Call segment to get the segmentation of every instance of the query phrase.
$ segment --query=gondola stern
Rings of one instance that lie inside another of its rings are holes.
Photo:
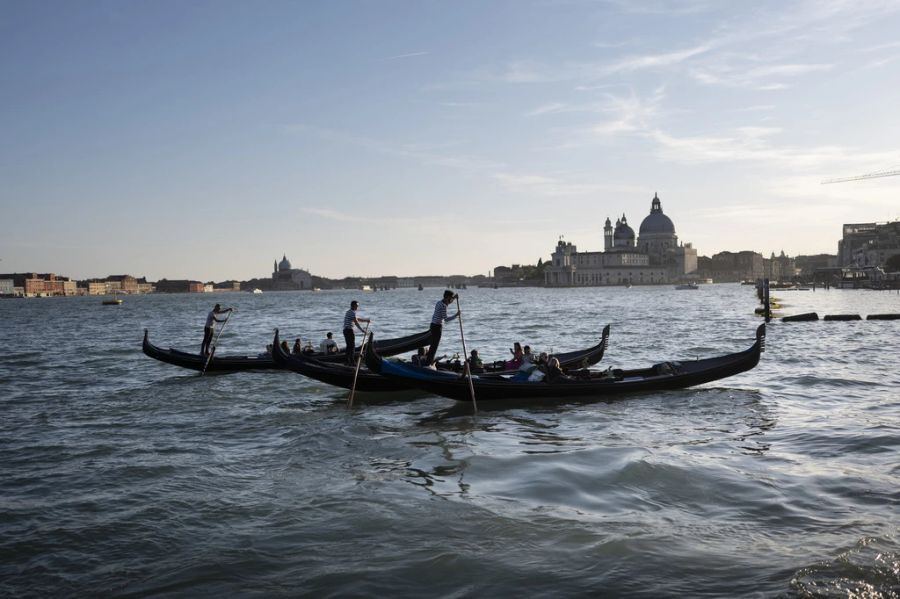
[[[370,333],[368,341],[365,346],[364,357],[364,361],[368,369],[373,372],[381,374],[382,358],[379,356],[375,347],[374,336]]]
[[[144,354],[151,357],[155,357],[155,348],[149,340],[149,332],[147,328],[145,328],[142,343],[142,350]]]
[[[275,365],[279,368],[285,368],[288,357],[281,346],[280,336],[278,328],[274,328],[274,335],[272,347],[272,358]]]
[[[756,337],[760,352],[765,352],[766,346],[766,324],[764,323],[759,325],[756,332]]]

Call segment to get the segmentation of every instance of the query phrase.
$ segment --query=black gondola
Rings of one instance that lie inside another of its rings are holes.
[[[281,348],[279,334],[276,328],[273,346],[273,359],[277,366],[322,382],[347,389],[352,387],[356,367],[346,365],[343,361],[335,363],[324,362],[309,355],[287,353]],[[356,390],[362,392],[390,392],[411,389],[416,387],[402,381],[380,376],[369,371],[363,364],[358,373],[356,383]]]
[[[594,346],[585,349],[551,354],[551,357],[557,358],[560,363],[560,367],[565,369],[584,368],[594,365],[601,361],[607,348],[610,329],[610,325],[606,325],[602,332],[600,342]],[[483,371],[478,374],[513,374],[518,368],[509,368],[508,363],[502,360],[484,363]],[[440,362],[436,364],[438,370],[461,372],[464,366],[458,359],[447,362]]]
[[[209,362],[206,372],[233,372],[249,370],[266,370],[279,369],[271,355],[250,356],[224,355],[216,354]],[[150,343],[148,330],[144,329],[143,353],[152,358],[175,365],[203,372],[207,357],[196,353],[184,352],[173,348],[163,349]],[[426,330],[412,335],[377,342],[377,350],[381,355],[389,356],[411,351],[428,343],[430,332]],[[345,353],[327,354],[316,352],[308,356],[325,362],[338,363],[346,360]]]
[[[277,328],[273,344],[273,359],[278,366],[323,382],[348,389],[352,387],[355,368],[342,363],[326,363],[310,355],[286,353],[281,347]],[[606,325],[603,330],[601,341],[596,345],[587,349],[555,354],[564,368],[582,368],[598,363],[602,358],[607,347],[610,327]],[[387,378],[362,368],[357,375],[357,390],[367,392],[376,392],[393,391],[415,388],[413,384],[394,378]],[[504,370],[502,360],[485,366],[485,374],[510,374],[515,371]],[[440,371],[452,371],[460,368],[458,363],[438,363]],[[376,351],[381,355],[380,343],[376,343]]]
[[[477,401],[509,399],[541,399],[556,400],[579,399],[602,399],[617,394],[677,389],[719,380],[755,368],[765,345],[765,323],[757,328],[755,342],[749,349],[733,354],[693,361],[660,363],[649,368],[633,370],[577,371],[550,381],[530,382],[492,375],[488,377],[472,376],[472,383]],[[461,401],[471,401],[468,379],[456,373],[442,372],[384,360],[378,354],[376,348],[366,348],[365,357],[368,369],[381,375],[415,385],[419,389]]]

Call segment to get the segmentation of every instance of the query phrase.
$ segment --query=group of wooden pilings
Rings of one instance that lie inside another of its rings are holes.
[[[781,320],[785,322],[797,322],[816,321],[820,319],[816,312],[807,313],[783,317]],[[834,315],[826,315],[821,318],[825,321],[858,321],[863,319],[859,314],[836,314]],[[900,320],[900,314],[870,314],[864,320]]]
[[[767,323],[771,321],[771,309],[772,305],[769,292],[769,281],[767,278],[757,282],[757,290],[758,296],[763,306],[761,312]],[[801,322],[816,321],[820,320],[819,315],[815,312],[782,317],[781,320],[785,322]],[[858,321],[864,319],[858,314],[836,314],[834,315],[825,315],[821,320],[828,321]],[[867,316],[865,320],[900,320],[900,313],[890,313],[886,314],[871,314]]]

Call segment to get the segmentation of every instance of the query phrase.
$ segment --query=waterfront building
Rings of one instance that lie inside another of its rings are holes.
[[[294,269],[284,254],[281,262],[275,262],[272,277],[272,289],[277,290],[307,290],[312,289],[312,276],[308,271],[301,269]]]
[[[818,254],[816,255],[799,255],[795,257],[795,265],[798,270],[801,277],[808,279],[812,279],[814,272],[818,269],[832,267],[836,266],[837,258],[835,255],[825,254]]]
[[[87,281],[87,295],[93,296],[100,295],[105,295],[111,292],[106,281]]]
[[[709,258],[703,257],[698,260],[700,267],[698,271],[701,277],[710,278],[717,282],[755,281],[766,276],[766,261],[760,253],[746,250],[737,252],[726,251],[715,254]]]
[[[135,294],[140,292],[139,283],[146,280],[140,279],[140,280],[130,275],[124,274],[126,275],[111,275],[105,278],[110,290],[117,291],[128,294]]]
[[[0,279],[12,280],[14,288],[22,288],[22,295],[29,296],[73,296],[77,294],[77,283],[67,277],[57,275],[53,273],[13,273],[9,274],[0,274]]]
[[[0,280],[0,296],[11,296],[15,294],[15,284],[13,278],[5,278]]]
[[[843,237],[838,243],[838,252],[839,266],[874,267],[883,266],[891,257],[900,253],[900,220],[884,223],[843,224]]]
[[[548,286],[580,286],[646,284],[663,284],[684,279],[697,272],[697,252],[690,243],[679,243],[673,222],[663,212],[660,198],[655,194],[652,200],[650,213],[642,222],[637,236],[624,215],[616,220],[615,227],[607,216],[603,229],[604,251],[579,252],[573,243],[559,240],[549,262],[544,269],[544,283]]]
[[[155,288],[158,293],[200,293],[204,292],[204,285],[202,282],[189,280],[173,280],[161,279],[156,283]]]
[[[773,251],[771,257],[765,261],[765,268],[766,276],[772,281],[792,281],[798,273],[796,268],[794,259],[786,256],[782,249],[780,256],[776,256]]]
[[[894,255],[900,254],[900,220],[884,223],[867,223],[843,224],[842,239],[838,241],[838,266],[842,267],[851,266],[861,267],[870,266],[882,266]]]

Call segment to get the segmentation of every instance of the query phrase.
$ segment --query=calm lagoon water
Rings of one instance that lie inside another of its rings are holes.
[[[145,326],[156,344],[198,351],[206,311],[216,302],[238,306],[219,342],[222,353],[256,353],[271,341],[272,331],[317,342],[329,329],[338,334],[346,305],[356,297],[381,338],[425,329],[441,289],[350,292],[129,296],[120,307],[101,306],[99,298],[0,300],[0,597],[110,596],[671,597],[899,597],[900,586],[900,321],[771,323],[761,365],[748,373],[697,388],[590,402],[479,405],[480,409],[422,393],[361,396],[350,411],[345,392],[285,371],[201,376],[145,357],[139,348]],[[668,287],[557,289],[472,289],[461,291],[467,344],[488,359],[503,358],[514,340],[541,350],[568,350],[595,344],[605,323],[613,326],[604,366],[629,367],[738,351],[752,344],[758,306],[753,288],[722,284],[684,292]],[[815,311],[823,314],[900,312],[900,296],[889,292],[822,290],[775,293],[787,314]],[[441,350],[460,351],[458,328],[450,323]]]

